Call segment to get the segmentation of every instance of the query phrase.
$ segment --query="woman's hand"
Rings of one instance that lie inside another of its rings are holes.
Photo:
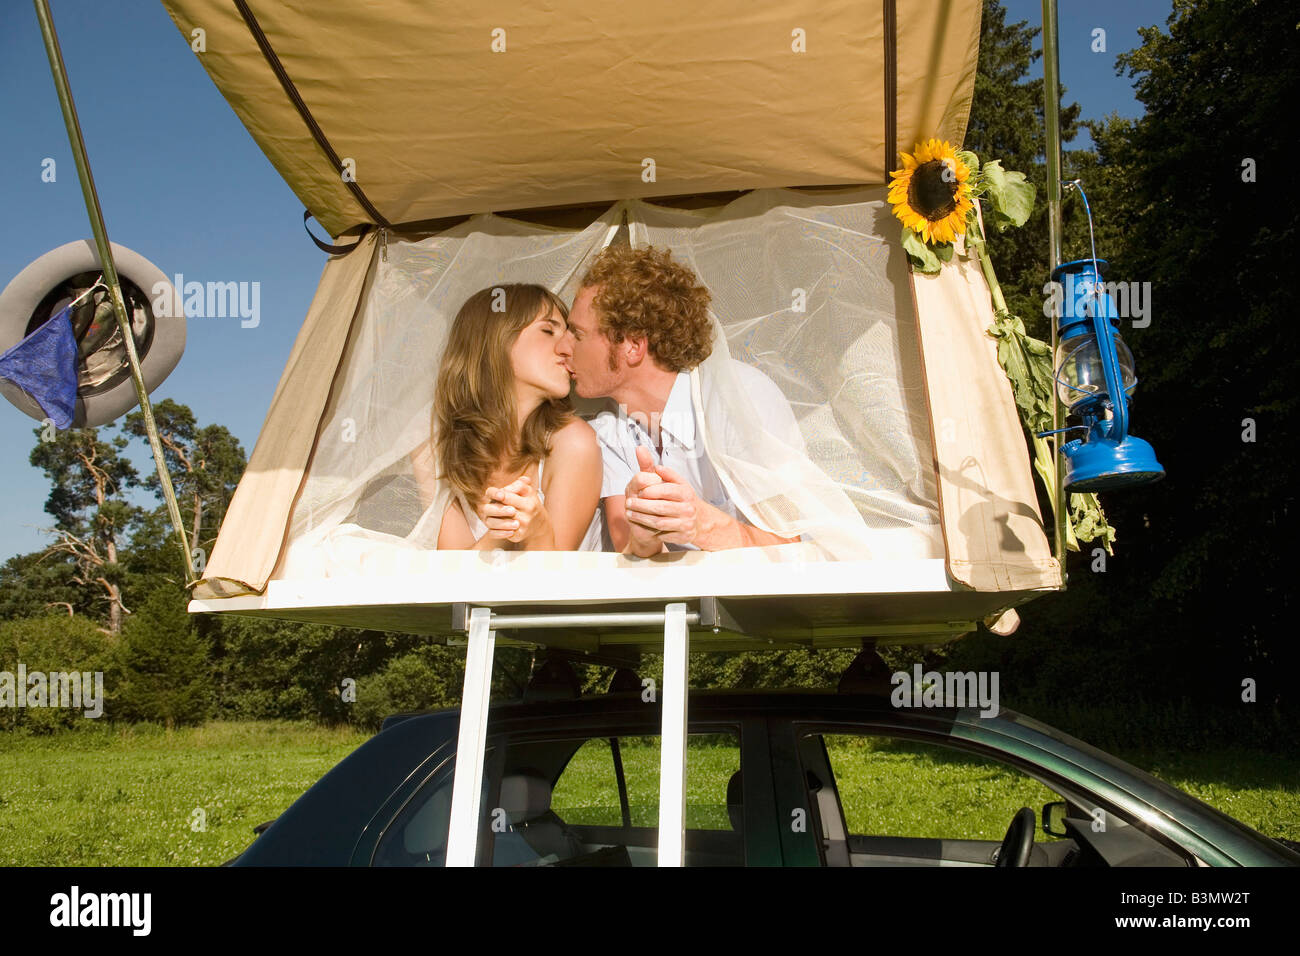
[[[487,536],[539,549],[554,548],[553,531],[548,513],[528,475],[522,475],[505,488],[488,487],[481,505],[481,515],[488,529]]]

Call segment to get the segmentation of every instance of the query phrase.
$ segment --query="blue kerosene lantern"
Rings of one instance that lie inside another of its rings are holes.
[[[1067,493],[1100,492],[1152,482],[1165,476],[1150,444],[1128,433],[1129,397],[1137,382],[1132,354],[1118,332],[1119,318],[1113,301],[1103,288],[1100,271],[1106,260],[1088,259],[1062,263],[1050,275],[1063,289],[1055,364],[1055,375],[1059,398],[1083,424],[1063,431],[1086,430],[1086,436],[1069,441],[1060,448],[1065,460],[1064,488]]]

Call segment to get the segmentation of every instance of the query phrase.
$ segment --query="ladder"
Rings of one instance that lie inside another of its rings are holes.
[[[467,634],[467,655],[463,685],[446,858],[446,866],[474,866],[477,857],[481,794],[492,669],[497,629],[523,630],[592,627],[662,627],[664,663],[662,694],[661,754],[657,863],[661,867],[682,867],[684,855],[686,750],[688,729],[689,627],[710,627],[715,634],[723,630],[740,630],[716,598],[701,598],[699,611],[690,611],[684,601],[665,604],[664,611],[518,614],[500,613],[493,608],[458,604],[452,607],[452,630]]]

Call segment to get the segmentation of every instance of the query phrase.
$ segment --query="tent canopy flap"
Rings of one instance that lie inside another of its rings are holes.
[[[340,364],[354,315],[360,305],[378,244],[374,232],[365,235],[357,247],[345,256],[332,257],[325,266],[317,291],[278,385],[254,449],[222,523],[220,534],[194,595],[220,597],[263,590],[281,550],[293,502],[314,447],[318,424]]]
[[[439,0],[325,4],[287,0],[162,0],[187,43],[204,47],[196,56],[255,140],[314,217],[333,235],[363,223],[402,224],[486,212],[767,187],[883,183],[898,159],[885,153],[891,139],[903,150],[932,135],[960,142],[965,133],[976,70],[981,0],[784,1],[757,5],[745,0],[616,4],[561,0],[539,6],[492,0],[470,5]]]

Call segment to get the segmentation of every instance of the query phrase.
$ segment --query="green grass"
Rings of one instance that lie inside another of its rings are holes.
[[[561,776],[552,797],[552,808],[564,821],[577,825],[621,826],[620,804],[610,745],[606,739],[593,739],[579,748]],[[731,775],[739,768],[739,739],[725,735],[692,735],[688,752],[685,820],[687,829],[731,829],[726,802],[726,788]],[[660,770],[660,750],[658,737],[622,738],[620,745],[632,827],[655,827],[658,821]]]
[[[155,726],[101,726],[44,737],[0,735],[0,865],[215,865],[235,855],[252,841],[252,826],[273,818],[368,736],[365,732],[295,723],[217,722],[169,733]],[[827,740],[852,833],[999,840],[1019,806],[1040,807],[1055,796],[1034,781],[981,760],[925,748],[840,737]],[[1300,757],[1223,750],[1203,752],[1121,754],[1124,758],[1270,836],[1300,839]],[[619,804],[608,742],[593,739],[579,750],[557,786],[552,804],[563,819],[576,824],[620,823]],[[693,828],[727,829],[726,785],[740,758],[734,737],[693,738],[688,755],[687,826]],[[634,825],[654,826],[658,807],[659,749],[656,738],[623,739],[621,747]],[[195,829],[196,808],[204,810],[206,829]]]
[[[153,726],[98,727],[46,737],[0,736],[0,865],[214,865],[235,856],[253,840],[252,826],[273,818],[368,735],[352,730],[332,730],[294,723],[229,722],[167,732]]]
[[[1300,753],[1282,755],[1261,751],[1224,749],[1201,752],[1185,751],[1144,754],[1116,753],[1122,758],[1270,837],[1300,841]]]
[[[984,840],[1002,840],[1016,811],[1027,805],[1039,815],[1044,804],[1059,799],[1051,790],[1029,777],[989,761],[918,744],[896,745],[865,737],[827,735],[826,742],[831,765],[838,782],[846,825],[852,834],[882,836]],[[1035,839],[1053,840],[1039,831]]]

